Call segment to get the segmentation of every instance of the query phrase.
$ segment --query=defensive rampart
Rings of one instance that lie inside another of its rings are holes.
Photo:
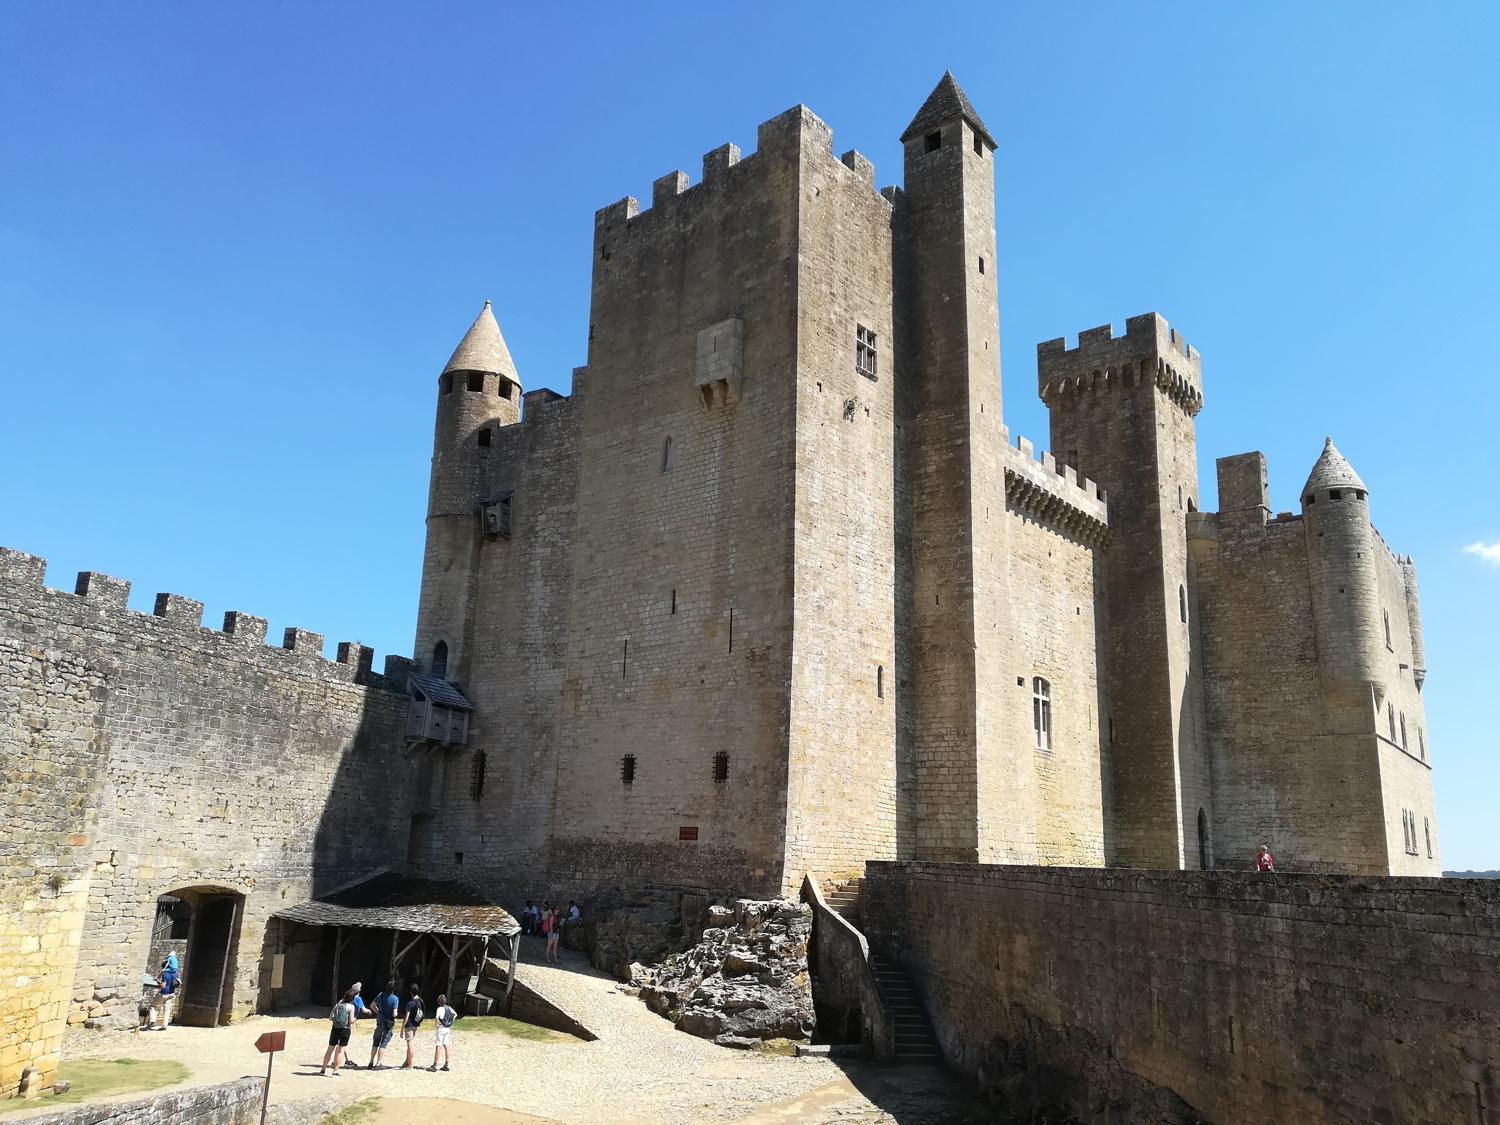
[[[1010,1120],[1031,1122],[1043,1106],[1069,1120],[1124,1122],[1408,1121],[1500,1124],[1500,881],[1069,869],[875,861],[867,867],[862,918],[874,952],[904,963],[916,976],[948,1061],[999,1095]]]
[[[194,908],[178,1017],[209,1023],[238,1018],[262,1002],[275,932],[266,922],[282,904],[405,860],[405,780],[410,769],[401,753],[405,660],[387,659],[385,677],[370,671],[370,649],[340,644],[338,661],[324,660],[322,636],[290,628],[280,649],[265,645],[266,621],[231,612],[222,631],[201,627],[202,604],[172,594],[158,594],[152,615],[127,608],[129,583],[94,573],[80,574],[73,593],[43,587],[44,559],[0,549],[0,748],[6,776],[0,819],[0,975],[24,982],[0,1019],[0,1089],[13,1092],[26,1065],[49,1080],[65,1022],[128,1027],[137,1017],[160,895],[174,895]]]

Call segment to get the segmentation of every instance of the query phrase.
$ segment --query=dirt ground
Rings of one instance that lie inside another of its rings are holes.
[[[286,1030],[287,1049],[275,1059],[271,1089],[272,1120],[284,1125],[311,1122],[367,1099],[379,1099],[357,1125],[441,1121],[446,1125],[544,1123],[742,1122],[758,1125],[786,1122],[925,1125],[992,1120],[961,1077],[943,1069],[777,1056],[722,1048],[678,1031],[573,954],[556,966],[526,966],[565,1007],[599,1037],[592,1043],[557,1034],[539,1038],[465,1030],[462,1018],[453,1029],[451,1071],[367,1069],[372,1021],[360,1021],[353,1036],[353,1058],[361,1067],[333,1076],[319,1075],[329,1029],[325,1013],[312,1007],[294,1015],[261,1016],[216,1029],[174,1027],[163,1033],[77,1033],[65,1044],[65,1057],[171,1059],[186,1065],[190,1075],[182,1086],[216,1083],[265,1072],[265,1060],[252,1044],[263,1031]],[[414,1059],[422,1069],[432,1062],[433,1032],[423,1025]],[[403,1052],[398,1038],[388,1051],[388,1062],[401,1063]],[[7,1125],[22,1125],[33,1111],[7,1114]]]

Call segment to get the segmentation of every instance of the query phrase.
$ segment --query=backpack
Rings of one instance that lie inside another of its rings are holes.
[[[331,1015],[333,1026],[337,1029],[347,1029],[350,1025],[350,1014],[352,1006],[343,1002],[334,1005]]]
[[[451,1028],[456,1017],[456,1011],[449,1006],[445,1006],[438,1011],[437,1018],[439,1025],[445,1028]]]
[[[424,1010],[419,1000],[408,1013],[407,1020],[408,1025],[414,1028],[420,1026],[424,1018]]]

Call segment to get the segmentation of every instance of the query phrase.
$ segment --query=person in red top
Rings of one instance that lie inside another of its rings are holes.
[[[1262,845],[1258,848],[1255,860],[1255,867],[1258,872],[1275,872],[1275,861],[1267,846]]]

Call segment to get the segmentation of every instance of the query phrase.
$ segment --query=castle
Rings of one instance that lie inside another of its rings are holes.
[[[1303,490],[1301,516],[1269,511],[1264,457],[1254,453],[1219,461],[1220,513],[1200,512],[1194,420],[1204,401],[1200,355],[1156,314],[1038,347],[1038,389],[1051,414],[1051,455],[1009,436],[1002,418],[995,269],[994,138],[949,74],[904,131],[904,187],[876,191],[872,164],[853,150],[835,159],[829,127],[801,106],[761,125],[752,157],[726,145],[706,155],[699,185],[679,170],[656,180],[649,210],[628,197],[596,214],[588,357],[567,397],[521,390],[521,379],[487,304],[441,374],[415,659],[459,685],[474,707],[466,745],[486,762],[484,793],[469,801],[470,763],[448,757],[439,801],[451,833],[472,838],[498,822],[481,855],[489,869],[551,870],[562,882],[689,879],[774,893],[808,872],[854,873],[870,858],[1186,868],[1247,864],[1261,841],[1296,869],[1407,874],[1439,873],[1421,689],[1424,665],[1414,568],[1373,531],[1367,487],[1329,441]]]
[[[268,648],[264,619],[230,612],[222,630],[203,628],[201,603],[162,593],[150,615],[127,608],[128,582],[85,572],[70,593],[45,587],[42,559],[0,550],[0,736],[7,773],[0,843],[0,963],[18,982],[0,1026],[0,1084],[13,1090],[23,1066],[50,1073],[65,1024],[129,1025],[161,896],[192,904],[214,935],[184,1000],[210,1023],[252,1012],[281,984],[272,957],[298,957],[277,910],[380,869],[468,881],[501,896],[651,883],[770,895],[886,859],[1162,869],[1243,868],[1264,841],[1284,867],[1325,873],[1436,875],[1440,869],[1422,695],[1424,662],[1415,570],[1373,530],[1370,491],[1330,441],[1311,469],[1298,514],[1270,512],[1265,459],[1256,452],[1218,460],[1219,512],[1200,512],[1194,420],[1204,401],[1200,354],[1155,313],[1038,346],[1038,391],[1051,412],[1050,455],[1003,425],[995,270],[994,139],[951,76],[944,77],[904,132],[904,186],[876,191],[873,165],[854,150],[835,158],[829,127],[801,105],[761,125],[752,156],[726,144],[706,155],[698,185],[679,170],[656,180],[649,209],[629,197],[596,213],[588,354],[567,397],[523,386],[488,303],[441,371],[415,653],[374,672],[370,650],[345,642],[328,662],[320,635],[295,628]]]

